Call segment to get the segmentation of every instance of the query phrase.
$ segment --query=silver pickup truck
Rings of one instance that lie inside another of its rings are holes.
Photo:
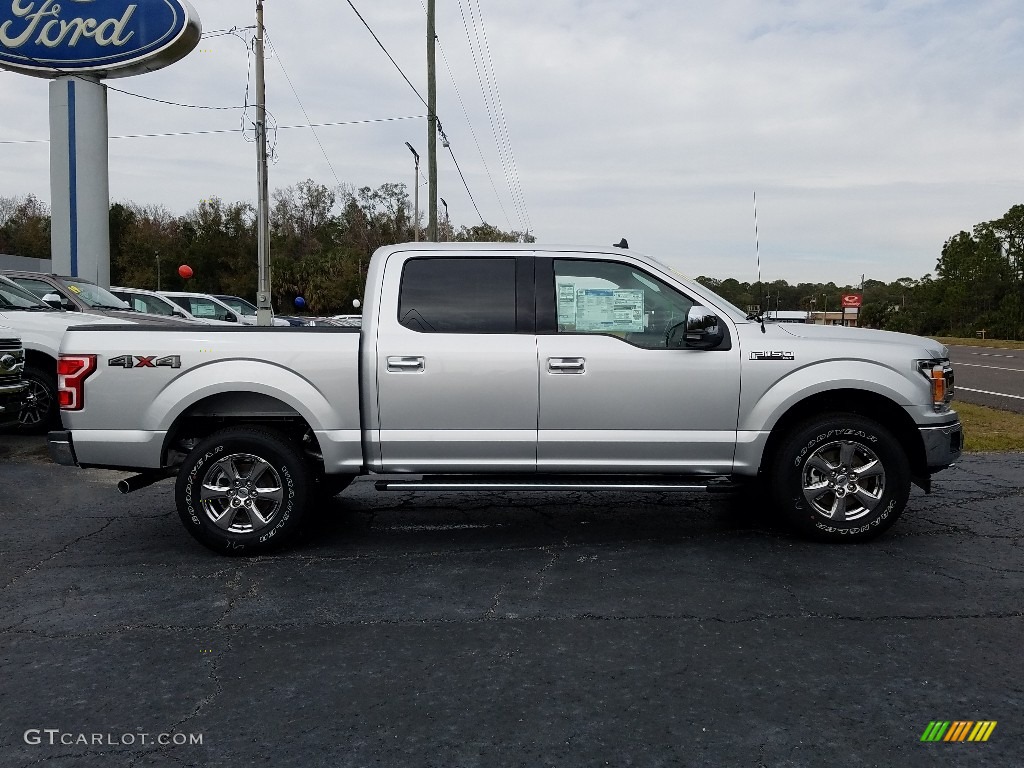
[[[254,554],[282,545],[300,530],[307,509],[363,473],[378,475],[377,489],[547,489],[724,490],[754,483],[799,532],[825,540],[854,541],[872,538],[891,526],[903,511],[912,481],[929,490],[931,474],[954,463],[961,451],[963,430],[952,408],[953,376],[945,347],[931,339],[856,328],[764,323],[652,258],[616,248],[494,244],[404,244],[378,249],[369,265],[362,328],[70,327],[62,344],[58,382],[64,430],[49,434],[51,453],[59,463],[139,472],[120,484],[125,492],[175,473],[176,505],[185,527],[199,542],[227,554]]]

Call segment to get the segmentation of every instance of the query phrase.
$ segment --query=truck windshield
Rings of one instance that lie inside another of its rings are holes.
[[[61,283],[78,298],[92,308],[126,310],[133,309],[129,305],[105,289],[93,283],[67,278],[62,278]]]
[[[58,311],[44,304],[28,291],[19,286],[5,277],[0,276],[0,308],[5,309],[42,311]]]

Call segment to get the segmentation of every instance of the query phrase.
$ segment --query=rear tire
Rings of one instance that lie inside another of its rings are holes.
[[[299,534],[305,515],[307,499],[311,482],[308,467],[296,447],[281,435],[263,429],[238,427],[222,430],[201,441],[189,454],[178,473],[175,490],[178,513],[187,531],[203,545],[219,553],[233,556],[263,554],[288,544]]]
[[[900,516],[909,497],[910,475],[908,460],[898,440],[886,429],[872,420],[855,415],[838,413],[822,415],[795,428],[781,445],[769,475],[772,493],[776,504],[791,526],[801,535],[819,540],[837,542],[865,541],[876,537],[892,526]]]
[[[19,422],[16,430],[23,434],[40,434],[60,426],[59,408],[57,402],[55,372],[47,372],[34,366],[25,366],[23,373],[23,380],[29,383],[26,399],[19,414]]]

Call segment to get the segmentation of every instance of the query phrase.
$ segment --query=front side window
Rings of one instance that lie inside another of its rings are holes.
[[[222,320],[226,319],[228,313],[226,309],[215,302],[211,300],[197,297],[188,297],[189,308],[190,313],[197,318]]]
[[[659,279],[628,264],[608,261],[557,259],[553,262],[558,333],[579,333],[612,335],[636,346],[652,349],[666,349],[671,330],[686,320],[688,311],[696,302]]]
[[[170,316],[173,312],[172,306],[157,298],[141,294],[133,294],[126,298],[135,310],[149,313]]]
[[[492,334],[516,332],[516,260],[512,258],[417,258],[407,261],[403,270],[399,304],[399,323],[410,330],[426,333]]]
[[[250,303],[238,297],[228,296],[222,296],[218,295],[217,298],[237,313],[244,316],[250,316],[255,317],[257,314],[257,308]]]
[[[0,309],[23,309],[40,310],[53,309],[43,303],[35,295],[16,283],[7,279],[6,277],[0,276]]]
[[[54,294],[60,295],[60,293],[55,287],[44,281],[36,279],[19,277],[13,278],[13,280],[24,289],[30,292],[41,300],[45,295]],[[65,296],[61,296],[61,304],[66,308],[71,308],[75,305]]]

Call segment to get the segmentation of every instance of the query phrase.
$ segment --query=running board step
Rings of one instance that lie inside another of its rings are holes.
[[[379,491],[548,491],[556,490],[571,491],[605,491],[610,490],[652,492],[687,492],[704,491],[714,493],[733,492],[742,486],[727,477],[713,476],[621,476],[483,476],[430,475],[415,479],[389,479],[376,481],[375,488]]]

